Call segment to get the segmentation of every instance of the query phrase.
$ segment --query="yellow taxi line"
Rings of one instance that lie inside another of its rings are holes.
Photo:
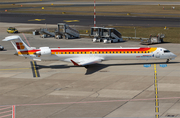
[[[0,71],[7,70],[19,70],[28,69],[32,69],[30,68],[13,68],[9,69],[0,69]]]

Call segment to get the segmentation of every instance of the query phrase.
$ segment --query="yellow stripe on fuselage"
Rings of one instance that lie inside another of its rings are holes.
[[[19,51],[18,54],[19,55],[33,55],[35,53],[33,52],[23,52]]]
[[[157,50],[157,47],[152,47],[147,51],[153,52]]]

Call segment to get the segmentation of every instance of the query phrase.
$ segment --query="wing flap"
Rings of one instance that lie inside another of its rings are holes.
[[[70,61],[76,66],[84,66],[93,64],[101,62],[103,59],[99,58],[95,58],[97,59],[83,59],[82,61],[82,58],[80,62],[79,60],[79,63],[76,62],[72,60]]]
[[[102,61],[102,59],[94,59],[96,60],[91,60],[85,61],[78,63],[82,66],[84,66],[93,64],[98,63]]]

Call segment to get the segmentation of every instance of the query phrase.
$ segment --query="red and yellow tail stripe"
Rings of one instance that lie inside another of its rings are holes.
[[[22,42],[16,42],[17,49],[20,49],[18,50],[23,49],[25,48]]]

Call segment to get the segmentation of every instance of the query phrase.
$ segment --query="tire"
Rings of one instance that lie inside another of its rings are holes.
[[[68,36],[65,36],[65,39],[69,39]]]

